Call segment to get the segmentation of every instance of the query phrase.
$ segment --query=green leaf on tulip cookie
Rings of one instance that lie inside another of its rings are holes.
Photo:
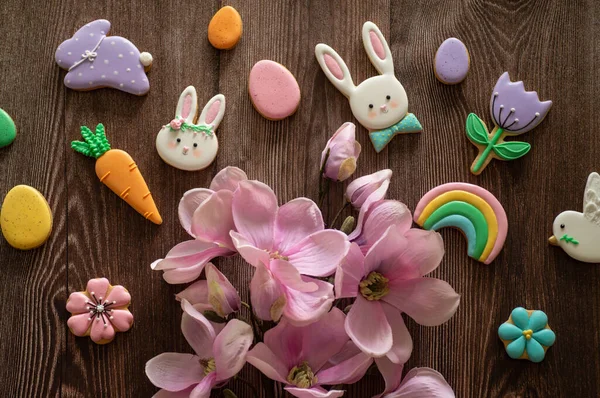
[[[488,131],[484,123],[476,114],[472,113],[468,115],[466,123],[466,132],[468,137],[470,141],[477,145],[488,145],[489,141]]]
[[[498,157],[503,160],[514,160],[519,158],[523,156],[529,152],[532,146],[528,143],[515,141],[511,141],[509,142],[504,142],[500,144],[494,145],[493,150]]]

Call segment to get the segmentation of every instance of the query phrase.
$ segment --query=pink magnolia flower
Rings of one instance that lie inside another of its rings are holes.
[[[444,246],[440,235],[435,232],[409,228],[405,225],[393,225],[370,247],[365,257],[357,244],[353,243],[345,260],[339,268],[335,278],[336,293],[338,297],[356,297],[345,323],[346,331],[354,343],[364,352],[374,357],[387,356],[393,363],[403,363],[407,361],[412,351],[412,340],[401,316],[402,311],[423,326],[435,326],[446,322],[455,312],[459,304],[459,296],[449,284],[439,279],[422,277],[437,268],[444,254]]]
[[[334,300],[333,285],[318,279],[304,276],[289,262],[282,260],[272,260],[269,268],[261,263],[257,267],[250,285],[251,300],[254,312],[260,319],[278,321],[282,317],[294,325],[299,326],[310,324],[314,322],[329,311]]]
[[[157,260],[150,265],[153,270],[162,270],[165,281],[174,284],[191,282],[198,278],[207,263],[215,257],[233,255],[236,251],[230,236],[230,230],[235,229],[233,221],[232,208],[233,191],[237,188],[239,182],[247,179],[246,174],[240,169],[233,167],[227,167],[219,172],[214,178],[209,189],[200,188],[187,191],[181,200],[179,206],[179,217],[181,224],[194,239],[180,243],[168,252],[166,258]]]
[[[360,351],[336,364],[328,363],[328,360],[344,349],[349,340],[343,328],[345,316],[339,309],[333,307],[332,311],[323,316],[319,321],[308,326],[296,327],[283,320],[274,328],[266,332],[264,338],[264,343],[259,343],[247,354],[247,361],[271,379],[288,385],[284,388],[294,396],[302,398],[318,397],[323,398],[330,398],[341,397],[345,392],[341,390],[333,390],[327,391],[319,386],[342,384],[353,382],[361,378],[365,373],[372,362],[372,358]]]
[[[421,368],[413,368],[407,373],[403,380],[401,379],[403,365],[397,365],[390,362],[383,364],[383,359],[378,361],[377,365],[385,380],[386,384],[384,393],[378,395],[372,398],[454,398],[455,395],[452,389],[441,374],[433,369],[425,367]]]
[[[335,181],[343,181],[350,177],[354,172],[356,168],[356,163],[361,151],[361,146],[355,139],[355,125],[347,121],[339,128],[329,140],[325,148],[322,153],[321,162],[321,168],[323,168],[325,176]],[[323,164],[326,157],[327,161]],[[326,155],[329,150],[329,156]]]
[[[132,297],[122,285],[112,286],[106,278],[98,278],[88,281],[85,291],[71,293],[67,301],[66,308],[72,315],[67,322],[68,326],[73,334],[77,336],[91,336],[92,341],[99,344],[106,344],[114,339],[116,332],[124,332],[130,329],[133,323],[133,316],[128,309]]]
[[[236,249],[247,262],[254,266],[261,264],[268,265],[271,260],[278,259],[289,261],[301,274],[321,277],[334,273],[338,263],[344,258],[349,246],[347,236],[340,231],[325,229],[321,213],[318,207],[313,201],[306,198],[297,198],[280,207],[277,203],[277,198],[271,188],[259,181],[241,181],[233,195],[232,203],[234,227],[230,234]]]
[[[384,169],[372,174],[355,179],[349,184],[346,190],[346,199],[356,208],[361,208],[366,203],[368,198],[372,196],[371,201],[383,199],[387,191],[392,175],[392,171],[388,169]]]
[[[237,291],[229,281],[212,263],[208,263],[205,267],[206,280],[201,280],[196,282],[175,296],[179,301],[186,300],[195,307],[198,303],[202,306],[200,311],[212,310],[222,317],[227,317],[230,313],[238,311],[241,305],[241,300]]]
[[[253,339],[252,329],[249,325],[236,319],[229,321],[222,330],[217,332],[211,323],[189,303],[185,300],[181,302],[184,310],[181,325],[182,331],[186,339],[195,352],[195,355],[179,353],[163,353],[153,358],[146,363],[146,375],[153,384],[162,389],[154,396],[167,397],[180,397],[209,398],[212,388],[217,385],[222,384],[239,372],[246,362],[246,355]]]
[[[184,119],[174,119],[169,123],[171,128],[175,130],[179,130],[181,127],[184,121]]]

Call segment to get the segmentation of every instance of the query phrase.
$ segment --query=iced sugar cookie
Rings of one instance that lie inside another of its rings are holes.
[[[82,154],[96,159],[95,171],[100,181],[147,219],[156,224],[161,224],[162,220],[148,187],[137,165],[130,155],[122,150],[112,149],[106,137],[103,124],[98,124],[94,132],[84,126],[80,127],[84,141],[75,141],[71,142],[72,149]]]
[[[520,135],[536,127],[544,118],[552,105],[552,101],[540,101],[536,92],[530,91],[525,91],[523,81],[511,82],[508,72],[504,72],[498,80],[494,88],[490,101],[490,112],[495,126],[490,133],[484,122],[474,113],[469,114],[466,123],[466,132],[468,139],[478,148],[479,153],[471,167],[471,172],[476,175],[481,173],[493,158],[501,160],[515,160],[527,154],[530,149],[530,144],[524,142],[512,141],[504,142],[505,137]]]
[[[160,156],[165,162],[178,169],[191,171],[204,169],[212,163],[216,156],[218,149],[218,140],[215,132],[223,118],[225,110],[225,97],[221,94],[215,95],[204,107],[198,118],[198,102],[196,90],[193,86],[188,86],[181,94],[176,109],[175,117],[170,123],[163,126],[156,139],[156,147]]]
[[[295,78],[291,72],[282,65],[276,62],[268,60],[263,60],[256,63],[251,70],[249,78],[249,93],[254,107],[262,116],[270,120],[280,120],[292,115],[298,108],[300,101],[300,88]]]
[[[508,225],[507,216],[500,202],[488,191],[478,186],[466,183],[448,183],[439,186],[426,193],[420,200],[414,213],[414,221],[420,226],[427,230],[436,230],[446,227],[453,227],[459,229],[466,237],[468,244],[468,255],[478,261],[488,264],[494,260],[502,249],[507,235]]]
[[[117,36],[107,36],[111,26],[110,22],[106,20],[96,20],[82,27],[74,34],[72,38],[65,41],[57,48],[55,55],[56,61],[61,68],[68,70],[64,82],[67,87],[75,90],[86,91],[106,87],[113,88],[137,95],[145,95],[150,88],[146,73],[150,69],[153,60],[151,54],[144,52],[140,53],[137,47],[127,39]]]
[[[498,328],[498,334],[504,345],[509,356],[514,359],[527,359],[533,362],[537,363],[542,361],[548,348],[554,344],[556,336],[550,328],[548,324],[548,317],[544,312],[537,310],[527,310],[519,306],[513,310],[508,320]]]
[[[362,29],[362,36],[364,47],[371,62],[381,75],[369,78],[355,86],[346,63],[332,48],[325,44],[317,44],[315,54],[323,72],[333,85],[348,98],[352,112],[359,123],[369,130],[369,136],[376,152],[380,152],[391,140],[396,134],[413,133],[422,131],[422,126],[413,114],[408,113],[408,104],[407,95],[402,85],[395,76],[391,50],[378,27],[373,22],[366,22]]]
[[[36,248],[42,245],[49,238],[52,228],[52,215],[51,210],[44,196],[38,190],[26,185],[18,185],[11,189],[6,196],[3,203],[0,212],[0,226],[3,234],[8,243],[15,248],[22,250],[27,250]]]
[[[124,332],[130,329],[133,323],[133,316],[128,309],[132,298],[127,290],[121,285],[112,286],[106,278],[98,278],[89,280],[85,291],[71,293],[65,308],[72,314],[67,323],[70,330],[75,336],[90,336],[93,341],[98,344],[107,344],[113,340],[117,332]]]
[[[444,84],[451,85],[457,84],[463,81],[467,76],[470,66],[470,58],[469,53],[465,45],[458,38],[448,38],[441,44],[436,53],[434,63],[434,72],[437,79]]]
[[[240,15],[237,10],[230,6],[225,6],[216,13],[211,20],[208,27],[208,40],[215,48],[223,50],[233,49],[238,42],[242,34],[242,20]]]
[[[589,263],[600,263],[600,175],[594,172],[589,175],[585,189],[583,203],[583,213],[572,211],[566,211],[558,215],[553,223],[553,236],[548,240],[552,244],[561,247],[568,255],[577,260]]]
[[[0,109],[0,148],[10,145],[16,137],[16,127],[14,122],[10,116],[4,110]]]

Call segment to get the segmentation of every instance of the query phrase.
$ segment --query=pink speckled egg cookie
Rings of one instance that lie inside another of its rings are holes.
[[[299,86],[295,78],[291,72],[282,65],[276,62],[268,60],[261,60],[254,65],[250,73],[249,80],[249,93],[254,107],[262,116],[270,120],[281,120],[291,115],[295,112],[299,105],[301,95]]]

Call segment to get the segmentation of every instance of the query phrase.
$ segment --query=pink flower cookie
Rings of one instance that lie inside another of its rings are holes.
[[[113,88],[136,95],[144,95],[148,92],[150,87],[146,74],[150,69],[153,60],[151,54],[146,52],[141,53],[133,43],[123,37],[115,36],[107,36],[111,26],[110,22],[102,19],[91,22],[81,28],[69,39],[60,44],[56,51],[55,56],[57,64],[68,72],[64,80],[66,86],[74,90],[85,91],[106,87]]]
[[[133,323],[133,316],[128,309],[131,299],[129,292],[121,285],[112,286],[106,278],[97,278],[89,280],[85,291],[72,293],[67,301],[66,308],[72,314],[67,323],[72,333],[77,336],[91,336],[92,341],[98,344],[107,344],[114,339],[116,332],[124,332],[130,329]]]

